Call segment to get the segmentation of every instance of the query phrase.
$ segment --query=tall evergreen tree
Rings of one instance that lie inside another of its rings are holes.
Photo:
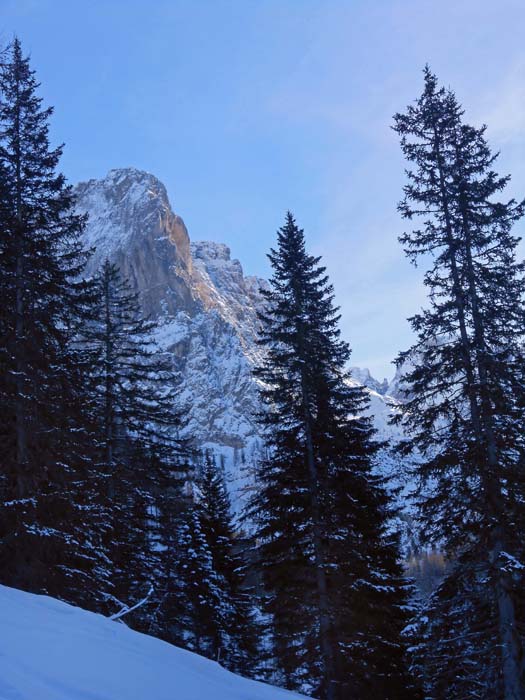
[[[197,508],[203,534],[211,555],[213,569],[216,574],[223,608],[226,613],[223,618],[224,626],[215,642],[214,655],[229,669],[238,673],[248,674],[254,671],[257,655],[256,624],[252,600],[245,585],[246,557],[247,546],[238,536],[233,524],[223,471],[218,469],[213,458],[207,454],[196,484],[196,492]]]
[[[411,261],[431,261],[424,280],[429,292],[429,307],[410,320],[418,339],[415,346],[399,356],[398,363],[408,362],[404,380],[408,396],[402,420],[410,435],[406,448],[419,450],[423,458],[417,470],[425,487],[421,502],[424,531],[428,539],[445,550],[453,566],[435,595],[428,610],[427,644],[423,662],[430,698],[501,698],[505,700],[523,700],[525,693],[523,636],[524,624],[523,590],[525,506],[524,418],[525,398],[525,363],[523,355],[524,309],[524,264],[516,262],[517,238],[510,233],[513,223],[524,214],[524,203],[497,201],[509,178],[498,176],[493,169],[495,159],[485,139],[485,127],[476,128],[463,122],[463,112],[453,92],[440,87],[427,66],[423,95],[403,113],[395,116],[395,129],[400,136],[402,150],[411,165],[400,210],[405,218],[422,217],[422,227],[400,237]]]
[[[78,281],[87,259],[80,242],[84,220],[74,212],[71,189],[57,170],[62,148],[50,148],[47,126],[53,109],[44,107],[37,94],[38,84],[17,38],[6,50],[0,68],[0,292],[2,296],[0,354],[0,412],[2,416],[2,447],[0,535],[0,571],[4,583],[37,592],[45,592],[73,602],[93,605],[105,588],[103,568],[99,554],[98,539],[103,514],[94,498],[82,387],[82,361],[73,339],[93,300],[93,290],[88,282]]]
[[[267,409],[260,418],[266,434],[268,456],[257,469],[258,488],[247,513],[255,522],[266,609],[272,619],[274,651],[285,682],[291,688],[306,688],[329,700],[362,697],[398,698],[411,696],[411,685],[405,668],[402,632],[406,622],[407,589],[398,555],[396,536],[387,528],[390,511],[387,489],[372,468],[378,448],[370,418],[364,415],[369,401],[363,388],[351,385],[346,368],[351,350],[341,339],[332,288],[318,258],[306,254],[303,232],[289,213],[278,235],[278,247],[268,255],[273,268],[270,291],[264,292],[267,309],[261,317],[263,324],[261,342],[269,348],[265,361],[256,373]]]
[[[186,614],[183,590],[183,581],[184,539],[181,535],[182,526],[188,521],[188,510],[191,506],[192,500],[190,487],[193,466],[190,459],[184,458],[174,468],[166,469],[163,461],[152,455],[153,459],[148,471],[155,474],[155,495],[153,511],[150,525],[153,524],[152,547],[156,554],[156,564],[152,602],[145,631],[160,637],[171,643],[184,646],[187,640],[185,633]]]
[[[81,339],[90,356],[91,374],[91,416],[97,441],[99,470],[106,480],[100,494],[110,513],[110,529],[107,541],[108,556],[112,563],[111,577],[116,598],[130,604],[143,594],[157,576],[158,554],[154,547],[158,525],[153,516],[161,491],[179,469],[186,452],[183,442],[176,438],[181,419],[175,408],[176,379],[170,363],[160,352],[154,338],[155,322],[143,319],[137,294],[133,293],[127,281],[121,277],[117,267],[106,260],[96,280],[99,291],[99,304],[91,321],[84,329]],[[145,610],[140,608],[134,615],[141,627],[149,624]]]
[[[214,568],[212,554],[204,533],[199,511],[195,504],[191,502],[186,510],[185,515],[178,529],[179,541],[177,567],[178,585],[180,593],[182,632],[182,643],[186,648],[213,659],[219,660],[219,650],[223,648],[223,641],[228,624],[229,610],[228,601],[224,598],[221,578]]]

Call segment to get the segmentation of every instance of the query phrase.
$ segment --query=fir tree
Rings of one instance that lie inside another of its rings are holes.
[[[244,566],[241,551],[237,548],[223,478],[209,455],[197,470],[195,481],[187,480],[186,497],[181,500],[179,495],[170,505],[161,505],[161,549],[162,595],[157,612],[157,624],[162,636],[172,642],[204,655],[237,672],[249,674],[254,672],[257,648],[252,608],[243,589],[243,576]]]
[[[493,169],[495,159],[485,139],[485,127],[476,128],[464,123],[463,112],[453,92],[440,87],[427,66],[423,95],[403,113],[394,117],[403,152],[411,165],[400,210],[405,218],[423,217],[422,227],[400,237],[411,261],[431,260],[424,280],[429,292],[429,307],[410,320],[418,339],[415,346],[398,357],[399,364],[409,361],[404,380],[408,397],[402,420],[410,435],[406,448],[418,450],[424,456],[417,470],[425,488],[421,503],[424,532],[430,542],[445,549],[452,568],[429,604],[427,642],[423,663],[429,695],[434,698],[498,698],[517,700],[525,698],[525,680],[523,674],[523,534],[525,522],[524,419],[525,396],[523,340],[524,317],[524,264],[516,262],[517,238],[510,233],[513,223],[524,214],[524,203],[497,201],[509,178],[498,176]]]
[[[187,638],[184,633],[186,613],[183,592],[183,583],[181,574],[184,555],[184,544],[180,535],[183,524],[187,521],[187,512],[192,502],[189,488],[193,467],[189,458],[181,458],[180,463],[167,470],[165,464],[153,454],[149,469],[150,473],[155,474],[155,494],[151,525],[152,547],[156,553],[156,565],[154,581],[154,592],[146,631],[179,646],[185,646]]]
[[[212,555],[203,530],[198,508],[191,502],[186,510],[185,515],[178,529],[179,538],[177,570],[179,594],[180,622],[182,622],[182,643],[186,648],[213,659],[219,660],[219,651],[223,645],[222,641],[228,625],[229,606],[223,595],[223,582],[214,568]]]
[[[309,689],[323,698],[374,697],[389,698],[410,697],[411,687],[404,665],[404,648],[401,633],[406,621],[407,588],[399,561],[396,537],[387,530],[390,513],[386,488],[371,468],[378,448],[371,422],[365,413],[368,402],[364,389],[350,384],[346,368],[350,352],[347,344],[341,340],[332,288],[318,258],[306,254],[303,232],[288,213],[285,225],[278,233],[278,248],[268,255],[273,268],[270,291],[264,292],[268,309],[261,317],[263,324],[261,342],[269,348],[266,359],[255,375],[263,384],[262,395],[268,409],[261,417],[269,453],[256,470],[258,487],[248,511],[257,528],[259,566],[262,576],[266,611],[272,618],[274,651],[287,687]]]
[[[96,281],[99,289],[99,303],[96,313],[84,330],[82,341],[90,356],[91,372],[91,413],[98,446],[99,471],[104,475],[105,486],[101,489],[102,498],[111,513],[109,536],[107,540],[108,556],[112,563],[112,579],[116,598],[130,604],[143,595],[157,577],[158,555],[152,548],[158,526],[151,514],[160,496],[161,488],[179,468],[179,463],[185,452],[185,445],[176,437],[181,418],[175,409],[176,380],[169,361],[160,353],[154,338],[155,323],[142,318],[138,297],[131,290],[128,282],[122,278],[116,266],[106,260]],[[139,627],[150,625],[144,609],[139,609],[134,617]]]
[[[216,641],[214,653],[221,663],[234,672],[247,674],[254,671],[257,653],[256,626],[253,606],[244,582],[246,545],[240,538],[234,527],[230,510],[230,503],[222,470],[219,470],[211,456],[207,454],[196,484],[197,498],[197,507],[203,534],[211,555],[213,569],[217,577],[218,585],[226,614],[224,621],[225,625]]]
[[[74,212],[71,189],[57,170],[62,148],[50,149],[47,125],[53,109],[44,107],[37,94],[38,84],[17,38],[6,50],[0,68],[0,292],[2,296],[0,353],[2,372],[0,401],[3,429],[3,448],[0,487],[2,504],[0,518],[0,567],[4,583],[37,592],[48,593],[79,604],[94,605],[107,587],[99,546],[99,532],[103,530],[103,514],[96,501],[89,454],[89,434],[83,404],[82,358],[73,340],[94,299],[92,285],[79,280],[87,259],[80,242],[84,220]]]

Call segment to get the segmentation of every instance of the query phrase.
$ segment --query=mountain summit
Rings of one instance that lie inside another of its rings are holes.
[[[261,446],[254,414],[260,409],[257,388],[250,371],[260,357],[261,349],[256,343],[258,328],[257,310],[262,308],[263,299],[260,290],[268,284],[265,280],[244,275],[240,261],[231,258],[230,249],[224,244],[206,241],[191,242],[182,218],[173,212],[165,187],[154,175],[132,168],[112,169],[105,178],[79,183],[75,189],[78,212],[89,215],[85,233],[87,246],[96,248],[87,272],[93,273],[106,258],[118,265],[137,293],[144,313],[159,320],[157,339],[162,349],[171,354],[182,382],[181,405],[187,420],[185,430],[194,437],[199,447],[211,447],[224,463],[234,491],[242,487],[243,479],[241,466],[257,454]],[[385,394],[385,383],[376,382],[366,370],[355,370],[355,380],[368,386],[372,400],[371,408],[382,437],[388,437],[390,431],[387,420],[393,406],[392,400]]]

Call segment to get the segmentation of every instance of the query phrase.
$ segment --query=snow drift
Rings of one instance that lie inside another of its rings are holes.
[[[131,630],[123,624],[45,596],[39,596],[0,585],[0,700],[290,700],[302,697],[284,690],[237,676],[227,671],[214,662],[149,636]]]

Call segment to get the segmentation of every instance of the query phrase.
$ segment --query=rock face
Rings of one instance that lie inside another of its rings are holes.
[[[231,259],[229,247],[219,243],[199,242],[191,244],[183,220],[172,211],[164,185],[152,175],[135,169],[111,170],[104,179],[79,183],[75,189],[78,212],[87,214],[86,245],[95,248],[87,273],[94,273],[106,258],[117,264],[138,294],[144,314],[159,320],[157,340],[161,348],[172,355],[175,367],[182,379],[179,408],[184,414],[186,434],[193,437],[199,447],[211,447],[224,463],[235,490],[241,487],[243,480],[241,465],[249,462],[260,446],[254,415],[258,407],[257,389],[250,371],[260,354],[255,342],[257,331],[257,309],[262,303],[260,289],[266,282],[253,277],[244,277],[240,262]]]
[[[366,368],[351,367],[352,376],[362,385],[382,395],[388,394],[389,383],[386,378],[380,382],[372,376],[369,370]]]
[[[155,177],[147,173],[133,169],[119,169],[110,171],[104,180],[91,180],[77,185],[76,190],[79,211],[89,215],[86,231],[86,244],[95,249],[90,265],[90,271],[97,269],[107,257],[117,265],[139,293],[144,313],[155,317],[165,313],[172,314],[184,309],[189,312],[195,311],[195,303],[190,290],[191,257],[189,237],[182,219],[172,212],[164,185]]]
[[[191,243],[183,220],[172,211],[165,188],[153,175],[131,168],[110,171],[106,178],[82,183],[76,186],[77,210],[88,215],[86,243],[96,249],[90,263],[90,272],[94,272],[106,258],[117,264],[138,293],[144,313],[159,320],[158,343],[165,351],[170,353],[182,380],[181,407],[185,417],[187,435],[193,436],[199,446],[213,448],[225,465],[234,492],[241,489],[246,479],[242,464],[251,465],[262,447],[254,415],[259,408],[257,389],[251,369],[261,356],[261,348],[255,344],[258,328],[257,311],[262,305],[261,289],[268,284],[265,280],[244,276],[240,262],[232,259],[227,245],[210,242]],[[386,382],[380,383],[373,379],[368,371],[356,369],[353,373],[355,380],[367,386],[371,397],[371,409],[381,438],[389,438],[392,432],[387,420],[392,410],[396,410],[396,401],[385,395]]]

